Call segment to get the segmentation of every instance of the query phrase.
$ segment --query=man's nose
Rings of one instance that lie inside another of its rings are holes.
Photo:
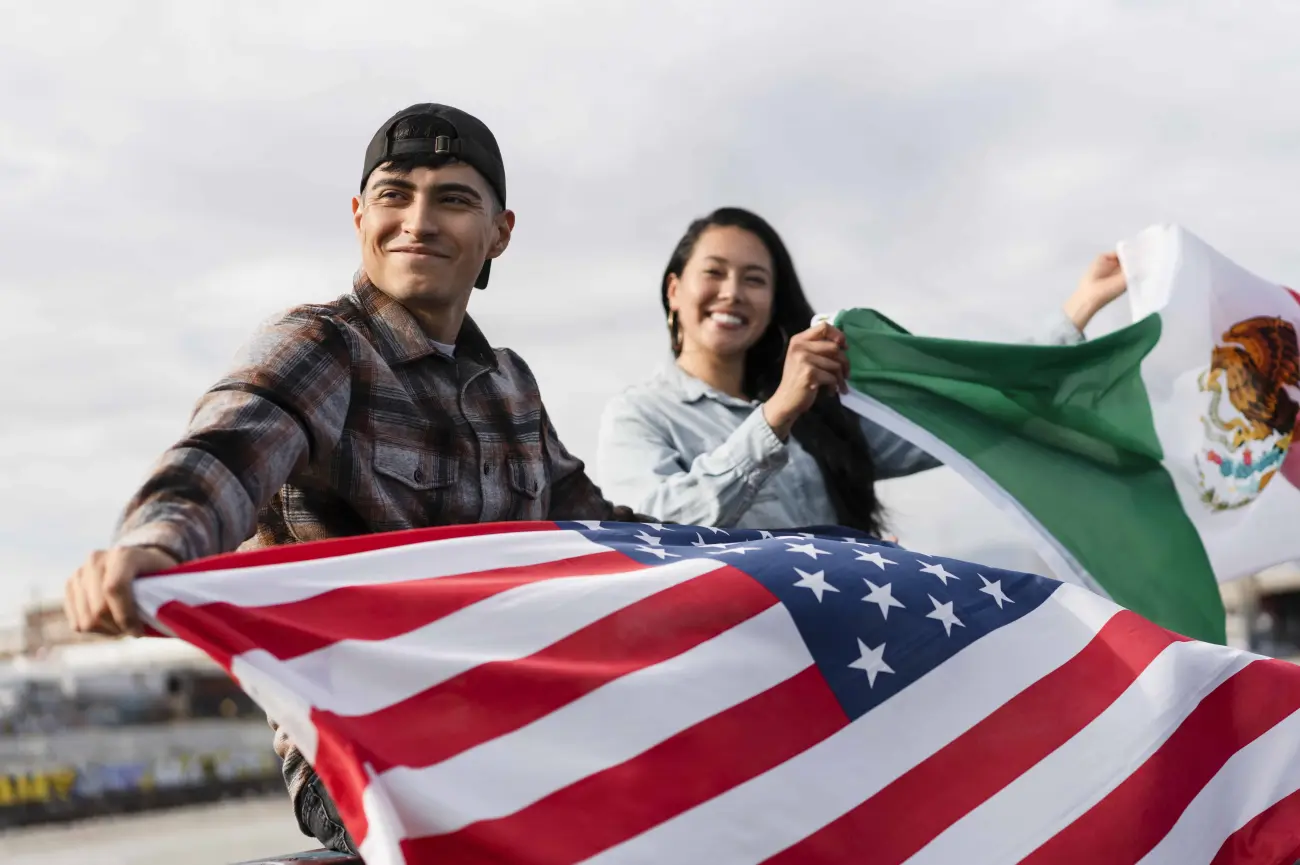
[[[434,209],[418,198],[406,210],[403,219],[403,230],[407,234],[417,238],[438,235],[439,229]]]

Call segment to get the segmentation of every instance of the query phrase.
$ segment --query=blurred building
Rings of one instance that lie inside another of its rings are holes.
[[[19,626],[0,630],[0,660],[21,656],[40,657],[55,647],[78,644],[111,642],[108,638],[95,635],[80,634],[72,630],[65,617],[61,603],[44,602],[30,605],[23,610],[22,618]]]
[[[0,637],[0,733],[33,733],[94,727],[102,728],[206,719],[258,718],[257,707],[222,668],[196,647],[177,639],[151,637],[118,639],[76,634],[66,623],[61,604],[43,603],[25,609],[20,625]]]
[[[1289,564],[1268,569],[1252,577],[1226,584],[1222,588],[1226,610],[1228,614],[1229,642],[1267,656],[1300,662],[1300,564]]]

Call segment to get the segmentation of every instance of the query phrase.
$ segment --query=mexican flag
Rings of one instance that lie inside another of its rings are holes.
[[[843,310],[832,318],[848,337],[851,391],[842,398],[849,408],[905,437],[949,465],[995,503],[1026,520],[1044,559],[1059,578],[1087,585],[1170,630],[1204,641],[1225,642],[1225,616],[1217,584],[1300,558],[1300,455],[1291,447],[1300,395],[1300,295],[1243,269],[1179,226],[1159,225],[1118,246],[1134,322],[1121,330],[1076,346],[1058,347],[986,343],[917,337],[870,309]]]

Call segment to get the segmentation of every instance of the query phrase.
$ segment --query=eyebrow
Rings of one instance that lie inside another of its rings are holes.
[[[483,197],[473,186],[459,182],[444,182],[432,184],[430,191],[434,194],[461,193],[471,197],[477,202],[481,202]],[[398,189],[409,192],[417,190],[417,185],[408,179],[400,176],[386,175],[376,179],[371,187],[372,191],[385,187]]]
[[[371,186],[372,191],[381,187],[391,187],[410,191],[416,188],[415,184],[409,180],[402,177],[389,175],[376,178]]]
[[[759,264],[747,264],[742,269],[748,271],[755,270],[760,271],[766,274],[770,274],[769,268]],[[712,260],[724,265],[730,265],[729,260],[721,256],[715,255],[708,255],[705,260]]]
[[[456,182],[435,183],[430,190],[437,194],[456,193],[461,193],[469,196],[478,201],[482,201],[482,195],[472,186],[464,183]]]

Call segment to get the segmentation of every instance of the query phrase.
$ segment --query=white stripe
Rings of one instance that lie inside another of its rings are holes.
[[[405,865],[405,857],[401,849],[400,840],[405,836],[401,830],[394,806],[380,785],[375,784],[376,776],[370,764],[365,764],[368,782],[362,793],[362,808],[367,824],[366,836],[358,842],[358,852],[365,865]]]
[[[936,865],[958,861],[966,865],[1013,862],[1023,859],[1112,792],[1168,739],[1208,693],[1253,661],[1255,657],[1239,651],[1205,643],[1178,642],[1165,648],[1119,697],[1074,737],[947,829],[909,860],[909,865]]]
[[[309,763],[314,762],[318,746],[318,732],[311,719],[311,706],[299,690],[304,683],[285,679],[278,660],[264,652],[249,652],[232,659],[230,674],[267,715],[285,729]]]
[[[506,816],[590,775],[625,762],[686,729],[778,685],[815,663],[786,608],[778,604],[712,639],[662,663],[626,675],[512,733],[500,736],[435,766],[420,769],[400,768],[382,773],[379,782],[398,806],[408,838],[450,832],[473,822]]]
[[[611,550],[574,531],[553,530],[536,532],[516,532],[445,539],[340,556],[271,565],[181,574],[137,580],[133,585],[140,612],[153,620],[159,607],[170,600],[194,605],[223,602],[249,608],[300,601],[343,587],[412,581],[494,569],[534,565],[563,559],[605,552]]]
[[[1230,835],[1266,809],[1300,789],[1300,711],[1288,717],[1232,756],[1193,800],[1169,833],[1140,861],[1140,865],[1193,865],[1210,862]]]
[[[973,726],[1011,698],[1071,659],[1120,608],[1084,589],[1062,584],[1038,609],[980,639],[950,660],[834,735],[787,762],[588,861],[602,865],[655,865],[670,861],[677,865],[751,865],[766,859],[822,828],[871,796]],[[860,839],[868,859],[872,838]]]
[[[1037,551],[1057,579],[1082,586],[1108,599],[1109,594],[1082,566],[1066,548],[1026,509],[975,463],[928,430],[918,425],[894,409],[853,388],[841,396],[842,404],[859,415],[891,431],[925,451],[956,472],[1011,518],[1018,521],[1027,528]]]
[[[668,564],[624,573],[553,578],[525,584],[490,597],[402,635],[382,640],[343,640],[284,662],[259,649],[240,656],[286,685],[317,708],[347,716],[367,715],[409,698],[481,664],[524,658],[628,605],[727,565],[716,559],[686,559]]]

